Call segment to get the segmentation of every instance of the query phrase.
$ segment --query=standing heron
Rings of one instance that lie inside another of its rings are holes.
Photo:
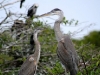
[[[40,58],[40,51],[41,51],[41,47],[40,47],[40,44],[37,38],[38,33],[40,33],[43,29],[42,28],[38,28],[34,30],[32,37],[33,36],[33,40],[32,40],[32,38],[30,40],[31,41],[31,46],[33,44],[33,47],[35,47],[35,51],[34,54],[30,55],[22,65],[19,72],[18,75],[35,75],[37,69],[37,65],[39,61],[39,58]],[[32,43],[32,41],[34,42]],[[34,46],[34,45],[36,45]],[[34,40],[34,41],[33,41]]]
[[[36,14],[37,9],[39,5],[35,3],[36,4],[32,4],[34,5],[32,6],[28,9],[27,16],[31,18]]]
[[[70,75],[76,75],[78,70],[78,56],[73,44],[71,40],[69,35],[68,34],[66,35],[62,34],[61,30],[60,29],[60,24],[63,20],[64,14],[63,16],[63,11],[57,8],[54,9],[47,13],[41,15],[38,17],[42,17],[52,15],[58,15],[59,17],[59,19],[55,21],[54,28],[55,35],[58,43],[57,48],[57,53],[58,57],[60,60],[65,69],[65,71],[66,73],[68,69],[70,73]]]

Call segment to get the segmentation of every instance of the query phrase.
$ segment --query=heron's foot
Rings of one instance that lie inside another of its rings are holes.
[[[30,56],[29,61],[34,61],[34,59],[35,58],[31,57]]]

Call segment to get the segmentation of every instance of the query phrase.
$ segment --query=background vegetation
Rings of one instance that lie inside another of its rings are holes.
[[[33,25],[31,25],[29,20],[25,22],[21,21],[23,20],[18,20],[18,17],[17,20],[13,21],[13,25],[11,29],[0,34],[0,75],[17,75],[18,71],[19,71],[20,67],[22,64],[30,54],[34,53],[34,49],[33,51],[30,51],[30,36],[35,28],[40,26],[44,28],[44,31],[40,34],[38,38],[41,44],[41,55],[40,60],[38,66],[37,75],[65,75],[64,73],[64,69],[62,67],[56,54],[57,42],[55,38],[54,32],[52,27],[49,25],[38,20],[37,22],[32,22]],[[79,69],[79,71],[77,75],[100,75],[100,41],[99,43],[100,35],[100,31],[93,31],[88,34],[89,35],[82,37],[84,38],[79,40],[73,39],[72,39],[79,56],[80,60]],[[67,24],[72,25],[70,24],[74,22],[72,21],[66,21],[64,18],[64,23]],[[3,21],[0,24],[1,25],[7,21],[9,20],[7,19]],[[77,22],[76,20],[75,25],[77,25],[78,21]],[[24,20],[26,20],[25,17]],[[9,15],[8,13],[7,15]]]

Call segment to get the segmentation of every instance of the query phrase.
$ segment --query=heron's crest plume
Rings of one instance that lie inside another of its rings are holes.
[[[36,7],[39,7],[39,4],[38,3],[34,3],[35,8]]]
[[[60,11],[62,10],[58,8],[54,8],[56,9],[51,10],[51,12],[56,11]]]

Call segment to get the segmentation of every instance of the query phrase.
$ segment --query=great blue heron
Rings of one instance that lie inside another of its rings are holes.
[[[40,44],[37,38],[38,33],[39,33],[44,29],[40,28],[38,28],[34,30],[33,34],[33,38],[34,42],[33,40],[34,44],[33,45],[35,44],[34,48],[35,46],[35,50],[34,54],[30,55],[22,65],[18,74],[19,75],[35,75],[37,69],[37,65],[39,61],[41,48],[40,45]],[[31,38],[30,40],[32,40]],[[32,43],[31,42],[31,44],[32,44]]]
[[[58,57],[60,60],[65,69],[65,73],[68,69],[70,73],[70,75],[76,75],[78,70],[78,56],[73,44],[71,40],[69,35],[68,34],[66,35],[62,34],[61,30],[60,29],[60,23],[62,22],[64,15],[63,16],[63,11],[57,8],[54,9],[47,13],[41,15],[38,17],[42,17],[52,15],[58,15],[59,17],[59,19],[55,21],[54,28],[55,35],[58,42],[57,49],[57,53]]]
[[[20,3],[20,7],[21,9],[23,2],[26,0],[21,0]]]
[[[32,4],[34,5],[30,7],[27,13],[27,16],[32,18],[36,13],[37,9],[39,5],[35,3],[36,4]]]

